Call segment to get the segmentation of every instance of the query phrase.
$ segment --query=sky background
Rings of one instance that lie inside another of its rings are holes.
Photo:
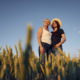
[[[11,46],[12,50],[12,51],[15,55],[16,53],[14,45],[16,45],[19,53],[18,43],[20,39],[21,41],[22,49],[25,50],[25,46],[27,35],[27,25],[32,22],[33,28],[32,43],[31,43],[33,51],[34,51],[36,56],[39,57],[38,48],[39,47],[37,39],[37,34],[39,27],[43,27],[43,23],[44,19],[48,18],[51,22],[53,18],[59,18],[62,22],[62,27],[60,27],[64,30],[66,37],[66,42],[65,42],[62,44],[63,50],[64,53],[64,50],[67,56],[69,52],[71,57],[71,58],[75,56],[78,58],[80,49],[80,0],[0,0],[0,46],[2,46],[1,53],[4,47],[6,50],[5,44],[7,44],[7,47]],[[51,33],[52,29],[51,26],[49,26],[49,30]]]

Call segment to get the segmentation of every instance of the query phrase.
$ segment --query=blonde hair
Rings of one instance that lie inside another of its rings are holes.
[[[43,21],[47,20],[49,23],[50,26],[50,20],[48,19],[46,19]]]

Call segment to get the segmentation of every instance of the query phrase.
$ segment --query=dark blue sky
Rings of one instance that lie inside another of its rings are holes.
[[[33,27],[33,32],[32,43],[32,47],[34,51],[36,56],[40,56],[38,54],[38,47],[37,34],[39,27],[43,27],[43,23],[44,19],[48,18],[51,22],[53,18],[59,18],[62,22],[62,27],[60,27],[64,30],[66,37],[66,42],[62,44],[63,48],[63,51],[65,51],[67,56],[68,52],[69,52],[71,56],[72,57],[76,56],[77,57],[79,56],[80,44],[80,13],[80,1],[78,0],[60,0],[62,1],[56,0],[42,0],[44,1],[38,0],[12,0],[0,0],[0,35],[1,33],[0,41],[0,45],[1,47],[6,49],[5,46],[6,43],[9,48],[10,45],[14,54],[16,53],[14,46],[15,45],[16,45],[18,49],[18,43],[19,39],[21,40],[23,51],[25,48],[25,46],[27,34],[27,27],[28,23],[32,23]],[[49,26],[49,30],[50,32],[52,31],[51,26]]]

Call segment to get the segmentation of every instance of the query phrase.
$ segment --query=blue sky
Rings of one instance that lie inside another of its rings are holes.
[[[76,56],[77,57],[79,56],[80,46],[80,15],[80,1],[78,0],[60,0],[62,1],[56,0],[42,0],[44,1],[38,0],[12,0],[0,0],[0,36],[0,46],[2,46],[1,53],[4,47],[6,50],[5,45],[6,43],[9,49],[9,46],[11,46],[13,53],[16,54],[15,48],[14,45],[16,45],[18,50],[18,41],[21,40],[22,48],[24,51],[25,47],[26,40],[27,34],[27,27],[28,23],[32,23],[33,27],[32,44],[32,48],[34,51],[36,56],[39,57],[38,50],[39,45],[38,44],[37,38],[37,34],[39,27],[43,27],[43,22],[46,18],[50,19],[50,21],[55,18],[59,18],[62,22],[62,27],[60,27],[64,30],[66,37],[66,42],[62,44],[63,48],[63,51],[65,51],[67,56],[69,52],[71,56],[72,57]],[[49,26],[49,30],[51,33],[52,29],[51,26]],[[19,53],[19,50],[18,51]]]

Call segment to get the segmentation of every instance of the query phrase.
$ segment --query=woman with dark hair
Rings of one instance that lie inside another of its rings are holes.
[[[51,55],[50,53],[54,54],[55,56],[60,54],[61,57],[60,51],[59,53],[58,48],[59,48],[63,51],[62,45],[66,40],[65,34],[63,29],[61,29],[61,27],[62,23],[61,23],[60,19],[56,18],[52,20],[51,23],[51,28],[54,30],[50,33],[52,33],[51,40],[51,46],[49,50],[49,53],[47,54]],[[55,69],[56,69],[52,74],[51,80],[52,79],[54,79],[54,75],[56,72],[57,74],[57,68],[58,70],[57,66]],[[51,62],[52,60],[52,56],[51,57]],[[63,38],[62,40],[61,42],[61,38]],[[56,77],[55,77],[56,79],[58,78]],[[60,60],[60,59],[59,58],[59,60]],[[53,73],[54,73],[54,74],[53,74]]]
[[[52,40],[51,48],[51,52],[56,56],[58,54],[59,54],[58,48],[61,47],[59,48],[63,51],[62,45],[66,40],[65,34],[63,29],[61,29],[61,24],[62,26],[61,20],[57,18],[56,18],[52,20],[51,23],[51,28],[54,30],[50,33],[52,33],[51,42]],[[61,42],[61,38],[63,38],[62,40]],[[61,54],[60,53],[60,55],[61,55]]]

